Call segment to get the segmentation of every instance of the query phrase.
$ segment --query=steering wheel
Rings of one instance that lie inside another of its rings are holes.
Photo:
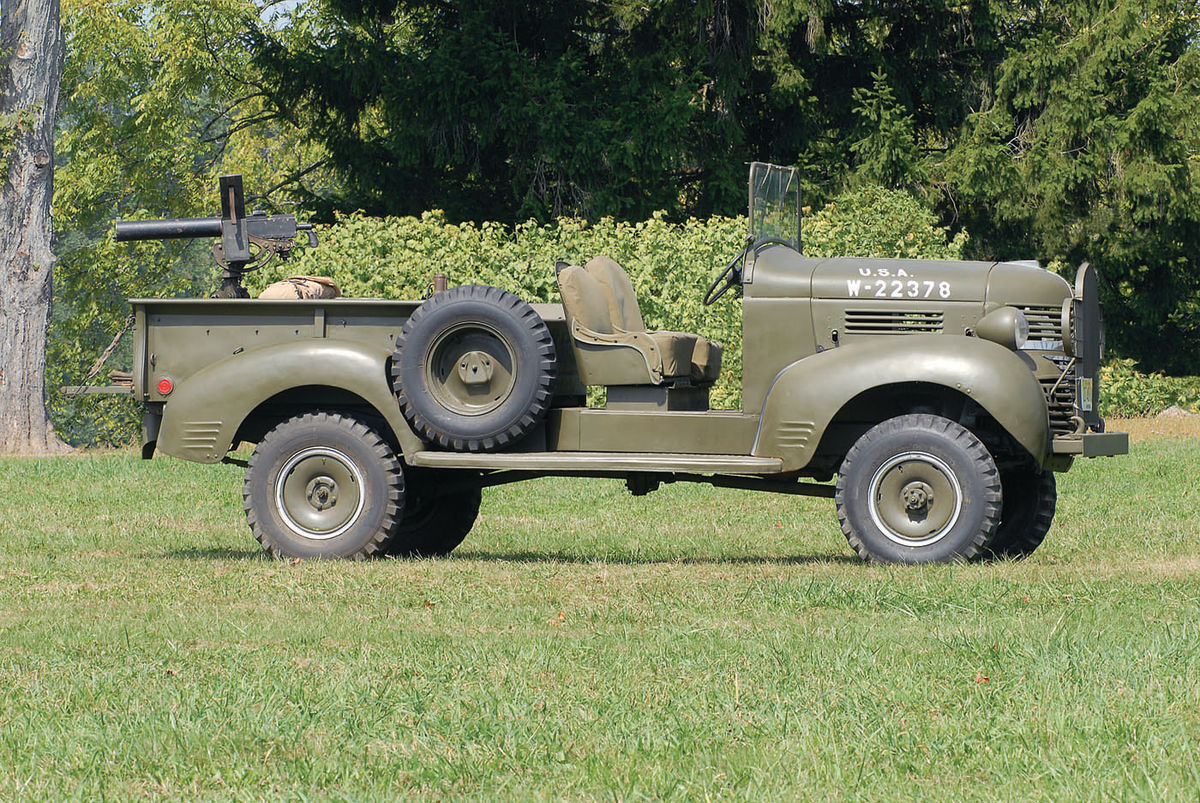
[[[748,252],[752,250],[756,253],[760,247],[777,244],[795,248],[793,242],[780,238],[771,237],[759,239],[749,238],[741,251],[730,262],[709,287],[702,302],[706,306],[710,306],[723,296],[731,287],[741,285],[743,277],[741,267]]]
[[[709,287],[703,299],[703,305],[708,306],[713,304],[725,294],[732,287],[741,285],[742,281],[741,264],[750,245],[748,243],[728,264]]]

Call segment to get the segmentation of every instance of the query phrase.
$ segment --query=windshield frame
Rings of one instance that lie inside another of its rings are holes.
[[[751,162],[748,183],[748,212],[750,241],[755,245],[768,242],[781,242],[802,254],[800,190],[800,171],[796,168],[785,167],[763,162]]]

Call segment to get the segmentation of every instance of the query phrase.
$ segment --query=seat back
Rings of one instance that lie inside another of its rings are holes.
[[[610,318],[614,326],[622,330],[632,332],[644,332],[646,329],[632,284],[626,272],[616,261],[606,256],[597,256],[586,263],[585,270],[604,287],[606,292]]]
[[[610,315],[609,294],[605,287],[584,269],[578,266],[568,265],[557,271],[557,278],[569,327],[576,321],[582,326],[591,331],[604,334],[610,334],[614,332],[612,321]]]

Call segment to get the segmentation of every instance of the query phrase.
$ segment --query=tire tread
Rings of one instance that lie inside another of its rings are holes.
[[[402,467],[390,445],[374,430],[357,418],[334,412],[308,412],[280,422],[265,435],[259,445],[267,444],[283,430],[295,426],[321,426],[327,424],[346,428],[347,432],[360,439],[376,457],[387,475],[387,496],[384,506],[384,519],[369,541],[353,554],[342,556],[356,561],[383,554],[394,530],[403,505],[404,480]],[[248,524],[252,533],[268,555],[278,558],[290,556],[262,525],[252,497],[251,488],[256,472],[260,470],[261,448],[256,448],[249,458],[243,480],[243,506]]]
[[[844,467],[851,463],[876,439],[898,432],[915,429],[932,430],[948,437],[966,451],[976,465],[984,467],[981,475],[984,479],[985,492],[984,511],[984,524],[974,535],[969,543],[956,554],[960,560],[972,560],[984,554],[999,522],[1001,506],[1000,477],[990,454],[979,439],[964,427],[944,417],[926,413],[914,413],[891,418],[873,428],[855,442],[843,459],[843,470],[839,472],[835,493],[837,513],[841,529],[849,544],[863,560],[875,564],[889,562],[874,553],[854,529],[845,513],[846,475]]]

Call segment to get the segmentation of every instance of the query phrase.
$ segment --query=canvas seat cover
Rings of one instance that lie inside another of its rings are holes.
[[[667,331],[647,332],[632,285],[625,271],[611,258],[600,256],[589,261],[584,268],[569,265],[558,272],[558,282],[570,324],[582,328],[575,338],[577,359],[581,364],[581,372],[594,384],[660,384],[665,381],[687,378],[699,384],[709,384],[719,376],[722,348],[720,344],[692,333]],[[625,360],[619,368],[609,369],[617,361],[592,355],[605,346],[612,349],[634,349],[642,356],[646,369],[644,378],[638,370],[632,379]],[[590,351],[578,346],[580,333],[587,340]]]

